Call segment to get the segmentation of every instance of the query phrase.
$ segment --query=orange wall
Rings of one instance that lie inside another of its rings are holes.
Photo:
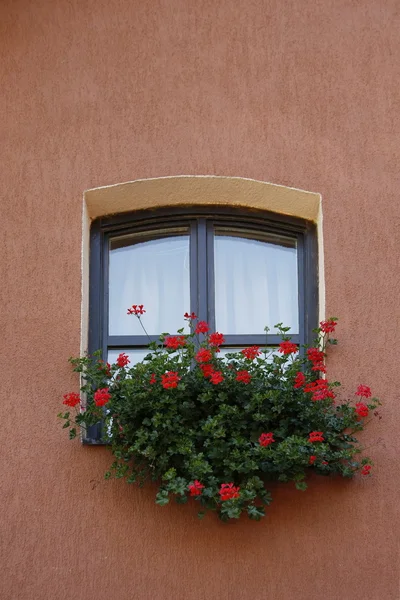
[[[0,103],[1,212],[0,267],[2,387],[1,446],[1,558],[0,597],[4,600],[132,600],[293,600],[399,599],[397,524],[399,515],[398,427],[400,374],[398,344],[400,320],[398,167],[399,163],[399,0],[220,0],[2,0],[0,7],[1,98]],[[330,368],[350,392],[362,382],[386,400],[383,419],[372,424],[363,437],[376,461],[373,478],[346,483],[315,478],[305,494],[283,486],[275,490],[275,500],[264,523],[220,524],[211,516],[201,523],[189,508],[155,506],[153,489],[138,490],[121,482],[104,482],[103,473],[110,460],[105,449],[81,447],[78,441],[69,443],[56,420],[63,392],[78,388],[66,358],[79,352],[80,326],[82,192],[86,189],[135,179],[181,174],[213,174],[254,178],[322,193],[323,202],[327,314],[340,315],[340,346],[331,354]]]

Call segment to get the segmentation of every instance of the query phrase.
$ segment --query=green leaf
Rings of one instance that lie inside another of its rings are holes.
[[[248,514],[249,518],[258,521],[263,517],[265,516],[265,512],[264,507],[258,507],[254,505],[249,505],[247,509]]]
[[[69,435],[69,439],[73,440],[76,436],[76,430],[77,429],[74,428],[70,429]]]
[[[308,486],[306,482],[302,481],[298,481],[294,483],[297,490],[304,491],[306,490]]]
[[[184,504],[187,503],[188,499],[189,498],[185,495],[177,495],[175,498],[176,503],[180,504]]]
[[[164,490],[162,490],[157,493],[155,503],[161,506],[163,506],[169,503],[168,491]]]

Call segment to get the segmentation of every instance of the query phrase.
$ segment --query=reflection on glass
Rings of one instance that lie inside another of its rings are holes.
[[[269,242],[216,234],[214,251],[215,255],[215,297],[216,329],[227,334],[263,334],[265,326],[269,326],[273,334],[272,327],[280,322],[291,328],[291,333],[299,333],[298,316],[298,289],[296,241],[288,238],[286,244]]]
[[[109,335],[145,335],[136,316],[127,316],[127,309],[134,304],[143,304],[146,312],[142,317],[142,321],[149,335],[157,335],[163,332],[174,333],[184,325],[183,314],[190,309],[189,250],[189,235],[179,235],[135,243],[128,239],[125,243],[119,239],[111,240],[109,256]]]

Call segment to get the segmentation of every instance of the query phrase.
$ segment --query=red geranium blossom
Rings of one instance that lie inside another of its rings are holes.
[[[110,378],[112,375],[111,371],[111,367],[110,363],[104,363],[104,361],[100,359],[98,363],[98,369],[104,371],[106,377]]]
[[[337,321],[333,319],[329,319],[328,321],[321,321],[320,323],[320,327],[321,331],[325,334],[329,333],[333,333],[337,324]]]
[[[222,372],[218,371],[215,371],[211,374],[210,379],[211,383],[215,385],[216,385],[222,382],[224,379]]]
[[[323,432],[319,431],[314,431],[309,434],[309,442],[322,442],[324,441]]]
[[[132,305],[132,307],[130,308],[128,308],[127,314],[130,315],[134,314],[136,316],[144,314],[147,311],[142,307],[145,305]]]
[[[303,372],[298,372],[296,375],[294,382],[294,386],[292,386],[296,389],[298,389],[305,385],[306,380],[305,376]]]
[[[103,389],[98,389],[94,394],[94,403],[99,407],[103,406],[108,403],[111,397],[111,395],[109,392],[109,388],[101,388]]]
[[[186,345],[186,340],[185,336],[181,335],[179,336],[169,336],[165,338],[165,346],[167,347],[175,350]]]
[[[310,361],[314,363],[322,363],[324,359],[324,353],[320,350],[317,348],[313,347],[307,349],[307,356]]]
[[[64,400],[63,399],[63,404],[70,407],[74,407],[80,404],[80,395],[77,393],[68,393],[63,396]]]
[[[317,456],[315,455],[311,455],[309,458],[309,464],[312,465],[313,465],[317,458]]]
[[[212,354],[210,350],[203,348],[201,348],[197,353],[195,357],[196,361],[200,363],[207,362],[212,359]]]
[[[335,394],[330,390],[328,388],[324,388],[315,392],[312,396],[312,401],[320,401],[328,399],[332,399],[332,401],[335,397]]]
[[[262,433],[259,438],[259,443],[262,447],[266,447],[274,442],[275,442],[274,437],[273,438],[274,434],[271,432],[267,433]]]
[[[203,488],[206,487],[197,480],[193,480],[195,481],[193,483],[188,485],[188,488],[190,492],[190,496],[197,496],[201,495]]]
[[[186,312],[184,315],[185,320],[186,319],[193,320],[197,319],[197,315],[193,312],[189,314],[189,313]]]
[[[297,344],[295,344],[289,341],[284,341],[279,344],[279,347],[278,351],[283,354],[288,355],[292,353],[296,353],[298,351],[298,347]]]
[[[225,338],[224,338],[223,334],[216,332],[209,335],[209,344],[212,346],[219,346],[225,342]]]
[[[209,325],[204,321],[199,321],[199,322],[196,327],[195,332],[197,334],[203,333],[207,333],[209,330]]]
[[[355,394],[355,395],[367,398],[370,398],[372,394],[371,395],[371,391],[370,387],[363,385],[359,385]]]
[[[257,346],[252,346],[241,350],[241,353],[249,360],[253,360],[260,355],[261,355],[260,348]]]
[[[156,382],[156,377],[155,373],[153,373],[150,378],[149,383],[151,384],[155,384]]]
[[[369,411],[368,407],[365,403],[361,402],[357,402],[359,403],[356,403],[356,407],[355,409],[358,416],[363,417],[367,417],[369,413]]]
[[[214,373],[214,369],[212,365],[207,363],[208,364],[200,364],[199,367],[203,373],[204,376],[207,377],[212,377],[210,376]]]
[[[224,501],[239,498],[240,494],[239,495],[240,487],[235,487],[233,483],[224,483],[223,485],[222,483],[219,492],[220,497],[222,501]]]
[[[116,362],[118,366],[118,367],[122,368],[126,366],[130,363],[130,361],[128,357],[125,353],[122,353],[118,355]]]
[[[329,388],[329,384],[327,380],[323,379],[319,379],[309,383],[304,387],[304,393],[312,393],[312,400],[315,401],[324,400],[329,398],[334,400],[335,395]]]
[[[179,376],[177,372],[174,372],[170,371],[161,376],[162,382],[162,386],[166,389],[172,388],[176,388],[181,378]]]
[[[369,465],[364,465],[361,471],[361,474],[364,475],[370,475],[370,472],[372,467]]]
[[[323,362],[315,362],[310,370],[324,373],[326,373],[326,367]]]
[[[238,371],[236,375],[236,380],[245,384],[249,384],[251,380],[252,376],[250,374],[247,370],[240,370],[242,371]]]

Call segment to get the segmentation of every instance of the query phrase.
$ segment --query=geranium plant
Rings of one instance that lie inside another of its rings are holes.
[[[215,510],[223,521],[238,517],[245,511],[251,519],[260,520],[272,498],[265,485],[272,481],[293,482],[298,490],[305,490],[307,475],[311,470],[321,475],[338,475],[351,478],[359,471],[364,475],[370,475],[372,461],[367,457],[357,458],[361,450],[355,433],[363,430],[369,415],[377,413],[378,402],[367,385],[358,385],[354,400],[339,400],[339,382],[328,382],[325,362],[327,346],[338,343],[333,336],[337,322],[336,317],[320,323],[313,346],[300,348],[290,340],[288,329],[281,324],[275,325],[283,339],[277,348],[252,346],[221,356],[220,347],[224,342],[223,334],[210,331],[207,323],[198,319],[194,313],[184,315],[191,332],[180,329],[176,335],[162,334],[159,343],[150,342],[148,355],[139,363],[131,365],[127,354],[121,353],[114,364],[104,363],[99,354],[69,360],[82,379],[81,394],[69,393],[64,396],[64,404],[72,410],[59,414],[73,439],[78,429],[103,421],[104,441],[108,442],[115,459],[105,477],[125,477],[129,483],[152,480],[158,483],[157,504],[166,505],[172,496],[181,504],[192,498],[199,503],[199,517],[209,510]],[[142,305],[135,305],[127,311],[143,325],[145,311]]]

